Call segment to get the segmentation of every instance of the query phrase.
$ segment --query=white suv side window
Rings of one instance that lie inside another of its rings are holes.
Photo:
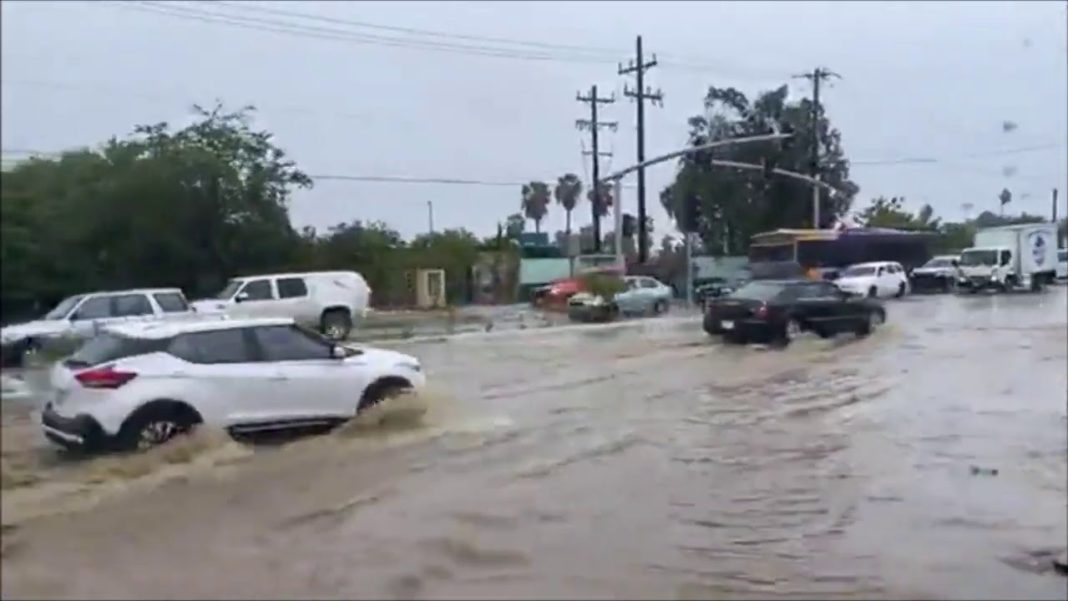
[[[279,278],[277,282],[278,295],[280,299],[292,298],[308,297],[308,288],[303,278],[295,277],[290,278]]]
[[[84,301],[71,317],[72,320],[86,320],[105,319],[113,317],[111,298],[104,296],[102,297],[93,297]]]
[[[149,315],[155,314],[147,297],[143,294],[128,294],[113,297],[112,300],[114,304],[114,313],[116,317],[129,317]]]
[[[274,294],[270,280],[266,279],[248,281],[239,293],[244,295],[246,301],[270,300],[274,300]]]

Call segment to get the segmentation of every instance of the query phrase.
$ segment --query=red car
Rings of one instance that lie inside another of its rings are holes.
[[[533,290],[533,305],[538,308],[562,311],[567,309],[567,302],[574,294],[584,291],[584,276],[595,273],[601,273],[609,275],[622,276],[620,270],[615,268],[602,268],[598,269],[592,269],[573,277],[558,279],[545,286]]]

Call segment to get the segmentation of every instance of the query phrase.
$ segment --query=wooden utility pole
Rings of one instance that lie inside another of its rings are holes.
[[[604,154],[599,152],[598,139],[599,129],[603,127],[615,131],[618,125],[616,122],[603,122],[598,120],[598,105],[615,103],[614,95],[608,98],[600,98],[597,94],[597,85],[592,85],[588,96],[576,95],[576,100],[590,104],[590,120],[582,119],[576,120],[576,126],[580,129],[588,129],[591,133],[592,150],[590,152],[592,159],[593,189],[593,197],[597,202],[591,202],[591,210],[594,240],[594,252],[600,252],[601,248],[600,223],[600,217],[598,213],[598,205],[603,198],[600,186],[599,167],[599,158]]]
[[[646,99],[662,106],[662,92],[658,89],[655,93],[645,85],[644,76],[646,70],[657,65],[655,54],[649,62],[644,61],[642,42],[642,36],[636,36],[636,60],[629,62],[627,67],[619,66],[618,75],[626,75],[632,73],[636,74],[636,90],[631,90],[627,86],[624,91],[624,95],[635,99],[637,108],[637,160],[639,164],[644,163],[645,159],[644,138],[645,131],[644,110],[644,104]],[[645,263],[648,259],[647,230],[647,217],[645,201],[645,172],[643,167],[637,171],[638,183],[638,241],[639,263]]]
[[[833,77],[841,79],[841,75],[818,66],[813,72],[793,76],[797,78],[802,78],[810,80],[813,86],[813,96],[811,120],[812,138],[810,175],[818,181],[820,177],[820,128],[822,113],[822,108],[820,102],[820,85],[822,81]],[[813,229],[820,229],[821,225],[820,218],[820,185],[813,185]]]

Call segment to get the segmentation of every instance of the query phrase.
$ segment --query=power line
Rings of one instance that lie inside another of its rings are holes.
[[[301,24],[296,22],[217,12],[177,5],[172,2],[161,3],[144,0],[138,2],[113,2],[114,7],[189,20],[264,32],[277,33],[298,37],[441,52],[498,58],[569,63],[610,64],[617,62],[608,56],[596,56],[596,53],[607,53],[608,49],[554,44],[542,44],[571,54],[553,54],[551,49],[540,53],[522,49],[459,44],[450,42],[439,42],[407,38],[379,36],[341,29]],[[680,61],[673,61],[662,65],[667,68],[699,72],[722,72],[722,66]],[[423,35],[452,36],[464,39],[478,39],[484,36],[471,36],[392,26],[363,23],[364,26],[425,32]],[[509,41],[514,45],[535,45],[541,43],[524,41]],[[779,72],[766,71],[768,77],[780,77]],[[304,15],[304,18],[330,19],[315,15]],[[261,7],[254,7],[258,10],[268,10]],[[506,41],[499,38],[485,38],[496,40]]]
[[[910,164],[931,164],[940,163],[946,160],[983,158],[1021,154],[1040,151],[1065,148],[1064,144],[1054,144],[1056,143],[1005,149],[998,149],[947,157],[920,157],[885,159],[850,161],[850,165],[876,166]]]
[[[572,51],[610,55],[617,54],[619,49],[548,43],[544,42],[519,40],[486,36],[460,34],[399,26],[376,24],[363,21],[359,21],[272,8],[268,8],[246,4],[238,4],[221,0],[215,0],[214,4],[221,5],[238,9],[282,16],[287,16],[314,21],[336,24],[347,25],[358,28],[364,28],[442,38],[484,42],[518,46],[526,46],[551,50]]]
[[[598,55],[607,60],[620,54],[622,50],[618,48],[564,44],[447,32],[400,26],[378,24],[361,21],[272,8],[268,8],[219,0],[214,0],[213,4],[220,5],[230,8],[320,22],[353,27],[405,33],[420,36],[483,42],[494,44],[503,44],[507,46],[525,46],[533,48]],[[722,68],[718,65],[702,64],[700,59],[680,56],[669,61],[668,66],[701,70]],[[771,75],[771,70],[763,70],[765,74]],[[780,72],[776,71],[774,76],[781,76]]]

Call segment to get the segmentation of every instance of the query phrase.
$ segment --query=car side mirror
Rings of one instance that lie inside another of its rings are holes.
[[[247,292],[242,291],[234,297],[234,301],[238,303],[243,302],[249,299],[249,296]]]
[[[331,348],[331,358],[340,360],[348,357],[348,353],[346,351],[342,346],[338,345],[333,345]]]

